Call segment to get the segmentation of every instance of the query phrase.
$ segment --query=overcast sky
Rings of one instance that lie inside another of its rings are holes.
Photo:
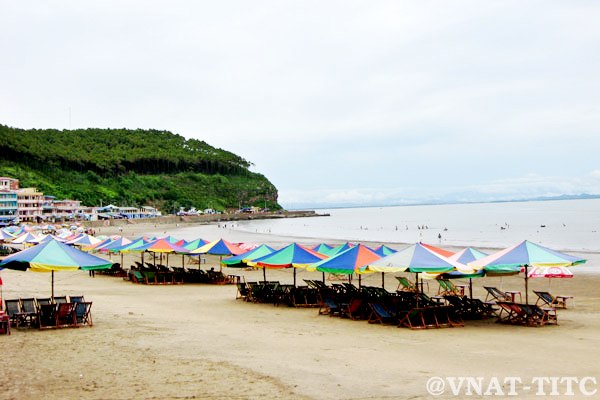
[[[235,152],[255,164],[254,170],[267,176],[280,190],[280,201],[284,206],[397,203],[433,200],[488,200],[535,196],[600,192],[600,1],[307,1],[104,1],[0,2],[0,123],[16,127],[69,129],[93,127],[164,129]]]

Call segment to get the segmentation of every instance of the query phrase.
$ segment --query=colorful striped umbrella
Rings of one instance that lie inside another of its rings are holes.
[[[171,242],[166,239],[158,239],[153,241],[131,249],[131,251],[146,251],[156,253],[175,253],[186,254],[190,251]]]
[[[196,250],[209,243],[209,242],[203,239],[199,238],[198,238],[182,246],[190,251],[192,251]]]
[[[332,246],[330,246],[324,243],[322,243],[318,245],[311,249],[322,254],[325,254],[332,249]]]
[[[345,243],[332,248],[324,253],[321,253],[326,255],[329,257],[331,257],[335,255],[351,248],[355,245],[349,242]]]
[[[525,278],[525,296],[526,304],[528,304],[528,267],[567,267],[582,264],[587,261],[581,258],[562,253],[556,251],[532,242],[525,240],[513,246],[478,260],[470,262],[468,265],[474,268],[483,268],[487,271],[514,272],[520,272],[524,266]]]
[[[393,254],[397,252],[397,250],[396,250],[384,245],[382,245],[378,247],[372,250],[381,257],[384,257]]]
[[[307,267],[307,271],[317,271],[330,273],[351,275],[354,273],[359,273],[363,272],[366,266],[381,258],[379,255],[365,245],[360,244],[350,248],[331,257],[312,264]]]
[[[63,243],[52,239],[32,247],[6,257],[0,263],[0,269],[6,268],[10,269],[21,270],[29,269],[35,272],[52,272],[52,297],[54,297],[54,271],[74,270],[78,269],[87,270],[96,270],[107,269],[113,266],[111,262],[84,252]]]
[[[366,267],[366,271],[381,272],[400,272],[407,271],[417,273],[431,272],[440,273],[448,272],[456,270],[464,272],[472,272],[472,269],[455,261],[450,260],[442,255],[432,250],[431,246],[417,243],[390,255],[379,259]]]
[[[296,243],[293,243],[268,255],[248,262],[248,265],[262,267],[264,280],[266,280],[265,268],[274,269],[278,269],[294,267],[294,286],[296,283],[296,268],[302,268],[326,258],[326,256],[311,249],[300,245]]]
[[[248,266],[247,262],[256,259],[263,257],[272,253],[276,250],[263,243],[262,245],[237,256],[234,256],[221,260],[221,265],[226,267],[235,268],[242,268]]]
[[[235,255],[239,255],[245,252],[236,245],[223,239],[221,239],[207,244],[188,253],[193,254],[207,254],[225,256]]]

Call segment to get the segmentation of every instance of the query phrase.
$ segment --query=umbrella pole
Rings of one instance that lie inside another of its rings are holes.
[[[419,274],[417,271],[416,276],[416,286],[415,284],[416,290],[416,308],[419,308]]]
[[[183,253],[182,256],[182,268],[185,268],[185,257],[184,259],[185,255]]]
[[[526,263],[525,268],[525,297],[526,303],[524,304],[528,305],[528,266]]]
[[[385,288],[385,283],[384,272],[381,273],[382,283],[382,288]]]
[[[54,300],[54,270],[52,270],[51,273],[51,298],[53,302]]]
[[[166,265],[168,268],[169,262],[169,253],[167,253],[166,256]]]
[[[322,281],[325,285],[325,272],[322,272]]]
[[[352,274],[349,274],[348,277],[348,281],[350,285],[352,282]]]
[[[362,278],[361,274],[358,274],[358,287],[361,288],[361,278]]]
[[[293,282],[295,288],[296,286],[296,269],[295,267],[291,267],[293,268]]]
[[[469,293],[470,299],[473,299],[473,293],[472,278],[469,278]]]
[[[124,263],[123,257],[123,253],[120,253],[121,263],[121,268],[122,268],[126,267],[122,264]]]
[[[263,280],[266,284],[266,269],[263,265]]]

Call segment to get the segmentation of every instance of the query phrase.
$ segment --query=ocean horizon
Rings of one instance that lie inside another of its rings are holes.
[[[499,248],[507,247],[525,239],[562,251],[600,252],[600,199],[540,200],[500,202],[436,204],[334,208],[315,209],[330,216],[289,219],[240,221],[235,228],[247,232],[267,233],[275,235],[327,239],[339,241],[363,241],[389,243],[412,243],[420,241],[442,246],[462,247]]]

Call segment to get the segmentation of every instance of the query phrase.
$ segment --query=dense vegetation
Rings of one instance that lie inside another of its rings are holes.
[[[257,206],[277,209],[277,189],[262,175],[249,171],[251,163],[230,152],[210,146],[203,141],[185,138],[166,131],[113,129],[57,130],[24,130],[0,125],[0,175],[14,177],[20,179],[22,187],[34,186],[46,194],[62,198],[78,199],[87,205],[113,204],[124,206],[154,205],[166,212],[172,212],[180,207],[213,208],[219,210],[241,206]]]

